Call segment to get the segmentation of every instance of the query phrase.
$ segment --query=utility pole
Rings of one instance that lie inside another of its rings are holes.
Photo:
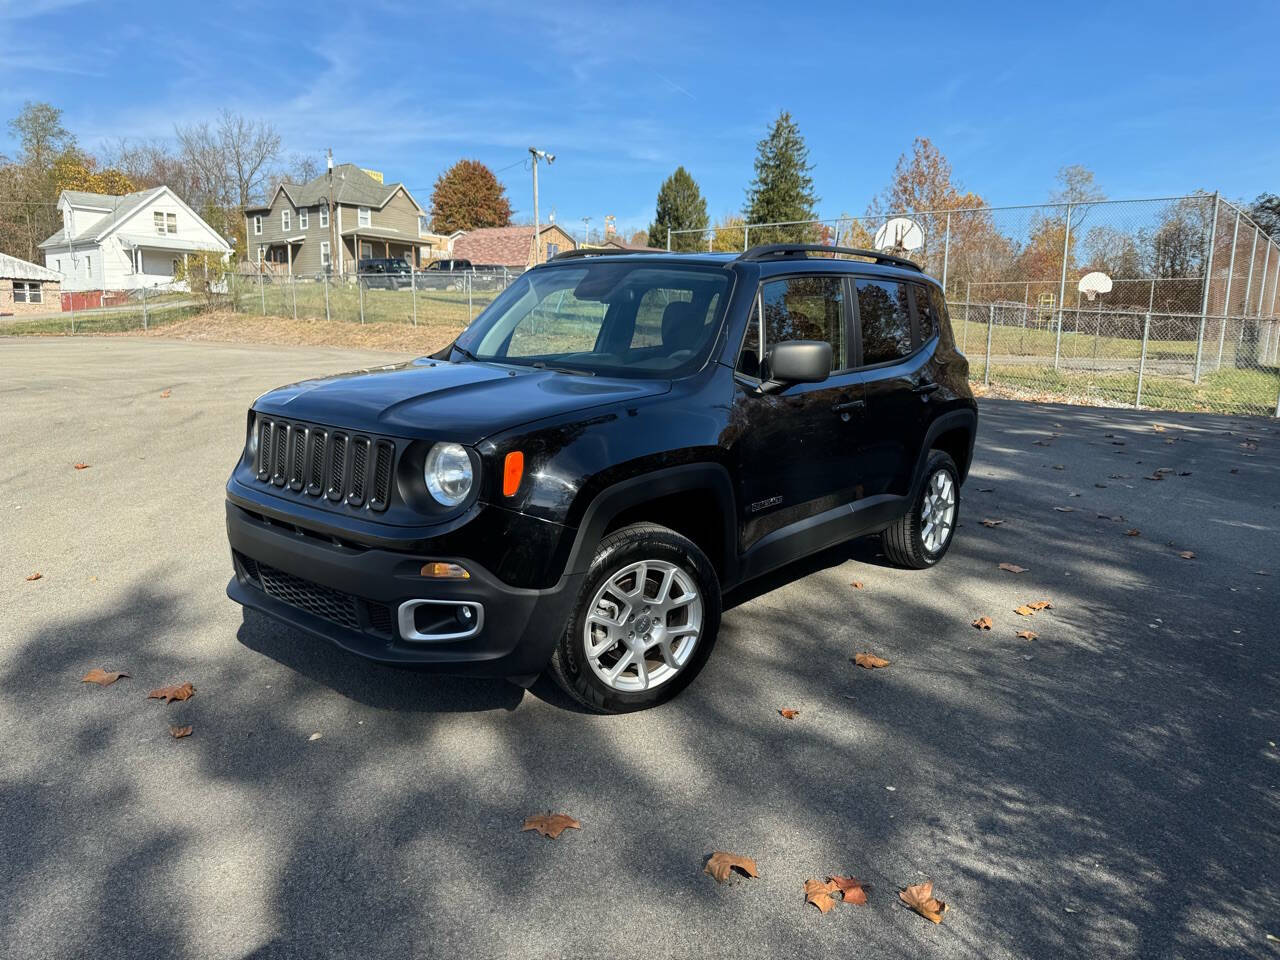
[[[533,238],[532,259],[535,266],[540,260],[540,229],[538,199],[538,159],[543,158],[549,166],[554,162],[555,156],[537,148],[531,146],[529,150],[532,160],[533,199],[535,220],[535,228]]]
[[[592,218],[589,216],[583,216],[581,219],[584,224],[584,246],[589,244],[590,241],[589,224]]]

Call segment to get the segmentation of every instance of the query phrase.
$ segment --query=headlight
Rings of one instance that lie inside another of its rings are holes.
[[[435,500],[446,506],[456,506],[466,499],[472,488],[474,477],[470,458],[464,447],[455,443],[436,443],[426,457],[424,468],[424,480],[429,491]]]

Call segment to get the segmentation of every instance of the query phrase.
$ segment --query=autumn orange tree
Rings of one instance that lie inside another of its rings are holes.
[[[511,223],[512,209],[503,186],[489,168],[478,160],[462,159],[440,175],[434,186],[430,203],[431,226],[436,233],[450,233],[457,230],[472,230],[480,228],[506,226]]]

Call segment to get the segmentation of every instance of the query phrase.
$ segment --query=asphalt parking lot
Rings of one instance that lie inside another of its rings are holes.
[[[670,706],[626,718],[582,715],[545,680],[528,693],[500,682],[446,679],[372,666],[250,614],[229,601],[221,489],[244,436],[244,412],[258,393],[281,382],[387,360],[389,356],[332,350],[103,339],[0,339],[4,615],[0,620],[0,934],[5,957],[663,957],[1278,957],[1280,931],[1280,507],[1280,431],[1275,420],[984,402],[976,462],[964,492],[958,540],[942,566],[922,574],[885,567],[872,540],[820,558],[733,599],[713,658],[699,680]],[[873,884],[868,906],[839,905],[825,916],[803,902],[804,880],[849,873]],[[928,877],[950,909],[937,927],[900,906],[895,890]],[[701,868],[715,849],[754,856],[762,876],[717,885]],[[519,831],[524,816],[552,809],[583,822],[556,841]],[[188,680],[198,693],[183,704],[145,699],[150,688]],[[78,682],[94,666],[132,674],[106,689]],[[867,672],[849,662],[862,649],[890,659],[891,667]],[[1042,598],[1054,606],[1023,619],[1012,608]],[[171,739],[169,724],[192,724],[191,737]]]

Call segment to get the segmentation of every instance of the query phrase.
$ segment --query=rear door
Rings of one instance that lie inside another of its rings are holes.
[[[930,394],[937,388],[929,374],[929,360],[936,337],[924,338],[915,309],[914,283],[884,276],[855,276],[852,281],[858,338],[859,373],[865,386],[866,428],[860,435],[860,455],[868,495],[887,494],[904,495],[909,491],[917,458],[928,427]]]
[[[857,498],[861,481],[856,451],[856,431],[861,427],[862,383],[854,367],[846,286],[842,275],[809,274],[765,280],[760,285],[737,365],[738,379],[730,420],[735,460],[742,550],[750,547],[765,536],[837,508]],[[770,348],[784,340],[820,340],[832,344],[832,375],[822,383],[793,385],[778,393],[760,395],[755,388],[767,377]]]

